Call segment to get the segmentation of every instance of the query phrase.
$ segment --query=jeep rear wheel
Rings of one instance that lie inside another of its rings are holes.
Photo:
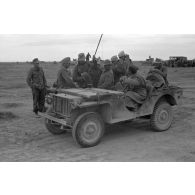
[[[74,124],[72,132],[73,139],[74,139],[76,143],[82,147],[91,147],[97,145],[100,141],[104,133],[104,123],[102,119],[99,115],[99,114],[93,112],[89,112],[81,115],[77,118]]]
[[[48,119],[45,119],[45,126],[49,132],[55,135],[60,135],[58,134],[66,133],[66,131],[60,128],[61,126],[61,125],[52,121]],[[52,108],[50,107],[46,112],[47,114],[51,114],[52,112]]]
[[[172,108],[170,104],[164,100],[162,100],[155,105],[153,113],[151,116],[151,126],[153,129],[154,130],[160,132],[160,131],[164,131],[169,129],[172,123],[173,119],[173,115]]]

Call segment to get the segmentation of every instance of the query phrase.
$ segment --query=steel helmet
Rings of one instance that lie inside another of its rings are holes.
[[[118,61],[118,57],[116,55],[111,57],[111,62],[117,62]]]
[[[126,55],[124,51],[120,51],[118,55],[119,58],[125,56]]]
[[[79,53],[78,56],[78,61],[85,61],[85,54],[83,53]]]

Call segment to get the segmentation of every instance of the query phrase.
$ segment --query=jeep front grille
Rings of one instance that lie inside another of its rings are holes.
[[[70,100],[68,99],[56,96],[53,96],[53,111],[58,114],[68,116],[70,116],[71,108]]]

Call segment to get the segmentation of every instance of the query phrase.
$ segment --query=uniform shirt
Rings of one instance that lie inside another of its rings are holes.
[[[123,78],[123,82],[125,87],[126,95],[130,95],[131,98],[138,103],[142,103],[146,98],[147,96],[146,83],[144,78],[140,75],[136,73],[137,74],[134,74],[130,76],[126,76]],[[129,92],[133,92],[134,93],[129,93]]]
[[[33,67],[32,67],[28,73],[27,78],[26,80],[28,85],[32,88],[34,87],[35,88],[41,89],[45,88],[45,87],[47,84],[43,69],[40,67],[37,68]]]
[[[129,66],[133,65],[132,60],[128,57],[124,58],[126,59],[119,59],[120,67],[121,71],[124,71],[122,72],[126,74],[127,71],[128,73],[128,70]]]
[[[79,87],[83,88],[87,87],[88,84],[90,84],[90,75],[88,73],[89,69],[89,65],[90,66],[88,62],[83,63],[85,64],[77,64],[74,69],[73,72],[73,81],[76,82],[78,82],[76,83],[80,86]]]
[[[93,87],[97,87],[98,85],[99,80],[102,73],[102,71],[98,66],[94,65],[92,65],[89,69],[89,74],[91,78],[93,86]]]
[[[126,71],[123,65],[120,61],[116,61],[118,62],[113,62],[112,71],[113,69],[114,79],[114,83],[117,83],[119,81],[120,77],[124,76],[126,73]]]
[[[119,60],[116,62],[115,63],[113,68],[114,72],[118,72],[116,73],[120,74],[124,76],[126,73],[126,65],[123,60],[119,59],[121,60]]]
[[[140,88],[144,88],[146,87],[146,83],[144,78],[140,75],[136,73],[137,74],[135,74],[125,77],[124,82],[124,83],[128,85],[129,89],[135,90]]]
[[[120,77],[125,76],[128,71],[129,66],[133,64],[132,63],[131,59],[127,58],[124,59],[126,60],[119,59],[117,62],[113,63],[113,68],[114,78],[114,82],[117,83],[119,81]]]
[[[57,74],[57,80],[56,85],[57,83],[57,88],[75,88],[76,86],[73,81],[71,77],[71,74],[65,67],[61,66],[61,67]]]
[[[107,70],[109,71],[104,71],[101,75],[98,85],[98,88],[107,89],[111,89],[114,85],[114,78],[113,71],[111,70]]]

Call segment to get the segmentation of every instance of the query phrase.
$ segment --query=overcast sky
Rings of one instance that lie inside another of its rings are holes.
[[[72,58],[77,58],[78,53],[82,52],[86,53],[89,52],[93,55],[95,51],[100,34],[93,34],[57,35],[58,34],[53,35],[41,34],[24,35],[0,35],[0,61],[30,61],[37,56],[40,60],[49,61],[56,61],[60,60],[65,57],[69,56]],[[150,55],[155,58],[158,57],[164,59],[168,59],[169,56],[179,55],[180,56],[186,56],[190,59],[195,59],[195,35],[145,35],[111,34],[113,35],[104,34],[97,55],[103,58],[103,59],[108,58],[116,54],[121,50],[123,50],[130,55],[133,60],[145,60]]]

